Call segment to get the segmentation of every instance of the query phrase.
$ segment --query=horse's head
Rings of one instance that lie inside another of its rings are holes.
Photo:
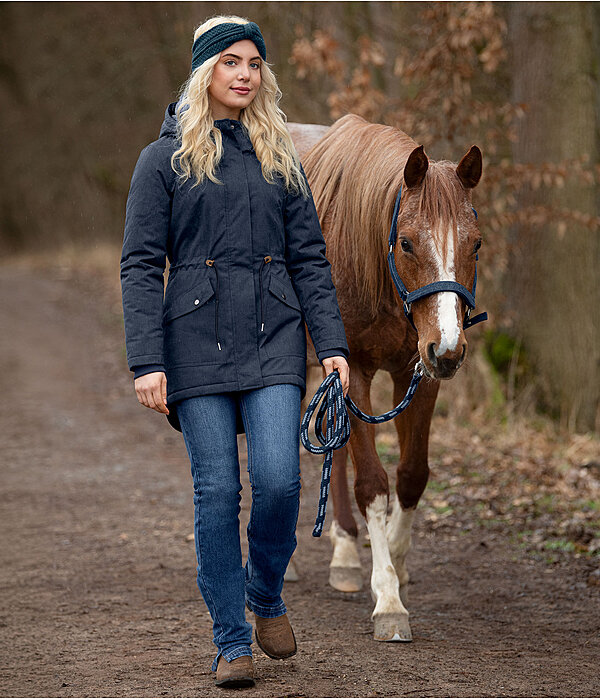
[[[397,270],[408,291],[413,291],[439,281],[458,283],[468,290],[472,289],[476,271],[476,257],[481,241],[476,215],[471,205],[471,191],[479,182],[482,170],[482,157],[478,146],[473,146],[457,165],[446,161],[430,163],[421,146],[411,152],[404,169],[404,186],[397,221],[397,242],[394,253]],[[460,292],[448,291],[432,292],[431,286],[426,295],[414,300],[410,307],[413,322],[418,334],[418,350],[427,375],[437,379],[447,379],[453,376],[466,357],[467,345],[463,325],[469,307]]]

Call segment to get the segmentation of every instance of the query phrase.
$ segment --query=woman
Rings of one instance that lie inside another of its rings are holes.
[[[299,440],[300,406],[306,391],[306,322],[315,350],[327,374],[337,368],[346,395],[349,381],[348,347],[314,203],[278,103],[281,94],[266,59],[266,47],[258,25],[238,16],[217,16],[206,21],[195,31],[191,74],[181,90],[179,102],[168,105],[159,138],[142,150],[134,171],[127,203],[121,274],[128,362],[139,403],[167,415],[170,424],[183,433],[193,476],[198,584],[213,621],[217,686],[253,686],[252,627],[245,619],[245,606],[255,614],[257,644],[273,659],[287,658],[296,652],[296,643],[281,594],[285,570],[296,545],[295,531],[299,505]],[[238,520],[240,491],[237,433],[246,432],[252,503],[248,532],[248,559],[242,567]],[[165,259],[171,262],[163,301]]]

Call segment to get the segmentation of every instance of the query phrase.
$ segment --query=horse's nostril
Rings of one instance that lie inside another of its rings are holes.
[[[463,343],[462,348],[462,352],[460,360],[460,364],[462,364],[465,358],[466,354],[466,347],[467,347],[465,343]]]
[[[437,357],[435,353],[436,344],[434,343],[430,343],[427,347],[427,352],[428,358],[433,366],[437,366]]]

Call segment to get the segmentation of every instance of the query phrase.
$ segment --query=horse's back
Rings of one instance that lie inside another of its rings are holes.
[[[304,124],[292,122],[286,125],[291,136],[301,160],[309,149],[323,137],[330,127],[324,125],[314,124]]]

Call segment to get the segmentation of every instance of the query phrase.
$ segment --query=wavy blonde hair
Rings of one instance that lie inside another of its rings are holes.
[[[192,72],[179,91],[179,102],[176,109],[177,123],[177,137],[181,144],[171,157],[171,165],[178,174],[181,184],[195,175],[196,181],[195,186],[200,184],[207,178],[218,184],[224,184],[216,177],[216,168],[223,155],[222,132],[214,125],[209,99],[208,88],[211,83],[214,67],[218,62],[220,54],[216,54],[205,61]],[[247,107],[241,110],[240,121],[247,129],[266,182],[274,184],[278,175],[282,177],[288,190],[301,193],[308,198],[308,186],[300,168],[300,160],[286,125],[287,117],[278,105],[282,95],[273,72],[266,61],[260,60],[261,84],[255,97]],[[209,18],[195,30],[194,41],[202,34],[216,25],[227,22],[245,25],[249,20],[241,17],[220,15]]]

